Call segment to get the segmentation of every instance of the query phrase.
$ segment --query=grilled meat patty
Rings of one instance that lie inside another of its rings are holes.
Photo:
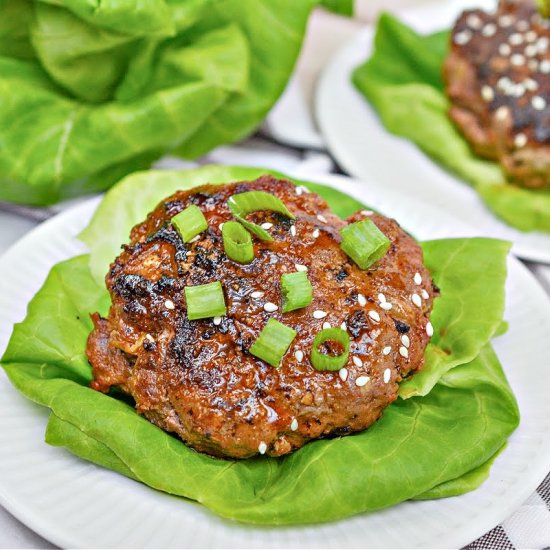
[[[457,21],[452,31],[450,53],[445,62],[443,71],[447,94],[451,100],[450,117],[479,156],[498,161],[512,182],[530,188],[550,188],[550,54],[550,20],[542,18],[537,12],[534,0],[501,0],[496,13],[487,13],[480,10],[465,11]]]
[[[421,248],[395,221],[373,214],[371,219],[392,243],[381,262],[363,272],[340,248],[339,230],[347,224],[331,212],[323,198],[291,183],[265,176],[257,180],[226,185],[208,185],[173,194],[131,231],[131,241],[112,265],[106,281],[113,302],[107,320],[93,314],[95,328],[89,337],[87,353],[94,372],[93,389],[106,392],[115,385],[134,398],[138,412],[160,427],[181,437],[189,446],[212,455],[243,458],[259,453],[277,456],[291,452],[312,439],[355,432],[367,428],[397,396],[398,382],[422,366],[424,351],[432,330],[428,320],[435,291],[429,273],[423,264]],[[270,212],[253,213],[249,221],[274,224],[269,230],[274,240],[269,242],[254,238],[255,260],[244,266],[229,259],[224,253],[220,225],[233,218],[226,203],[233,194],[259,189],[277,195],[296,217],[295,221]],[[309,360],[313,339],[326,323],[334,327],[344,326],[350,336],[350,356],[344,368],[336,372],[315,370]],[[250,354],[250,348],[269,319],[273,317],[298,332],[278,369]],[[189,321],[186,315],[185,286],[222,282],[228,313],[222,318]],[[306,269],[313,288],[313,301],[308,307],[282,314],[280,275]],[[210,226],[195,242],[184,244],[172,226],[170,219],[191,204],[200,207]],[[368,213],[356,213],[347,222],[362,220]]]

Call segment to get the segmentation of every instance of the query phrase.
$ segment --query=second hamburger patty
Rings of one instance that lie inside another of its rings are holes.
[[[452,31],[450,53],[444,64],[444,77],[447,93],[451,101],[450,116],[478,155],[499,161],[511,181],[529,188],[550,188],[550,61],[550,21],[541,17],[537,11],[533,0],[502,0],[495,13],[472,10],[464,12],[457,21]]]
[[[379,418],[384,408],[396,399],[400,380],[423,365],[424,351],[432,331],[428,320],[435,292],[418,244],[393,221],[377,214],[369,217],[392,243],[384,258],[368,270],[362,270],[340,249],[340,229],[370,213],[356,213],[346,223],[332,213],[322,198],[290,183],[267,176],[254,181],[221,186],[205,186],[174,194],[157,206],[145,221],[132,229],[131,241],[111,267],[106,282],[113,301],[107,320],[94,314],[95,329],[90,336],[87,351],[94,372],[93,388],[105,392],[116,385],[135,399],[137,411],[162,428],[180,436],[190,446],[212,455],[245,458],[262,452],[276,457],[295,450],[311,439],[363,430]],[[225,256],[219,225],[233,219],[226,202],[233,194],[261,189],[280,198],[296,218],[292,220],[269,212],[253,214],[250,219],[274,225],[268,229],[274,241],[254,240],[254,261],[243,266]],[[350,335],[350,353],[346,366],[335,372],[316,370],[309,361],[313,339],[326,323],[333,327],[343,327]],[[273,317],[298,332],[278,369],[250,354],[250,349],[269,319]],[[225,317],[190,321],[187,316],[184,287],[221,281],[228,311]],[[280,275],[306,269],[313,288],[313,302],[306,307],[282,314]],[[209,225],[196,241],[185,245],[171,225],[171,218],[192,204],[199,207]]]

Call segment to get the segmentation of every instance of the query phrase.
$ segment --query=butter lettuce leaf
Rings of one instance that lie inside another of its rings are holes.
[[[430,374],[429,393],[395,401],[376,424],[364,432],[350,436],[312,442],[291,455],[277,459],[265,457],[238,461],[217,459],[198,453],[138,415],[126,401],[90,390],[91,371],[85,356],[86,340],[92,327],[89,312],[107,313],[110,299],[102,281],[98,281],[89,268],[95,264],[88,254],[57,264],[29,305],[27,318],[16,326],[1,363],[13,384],[28,398],[52,410],[45,439],[52,445],[62,446],[78,456],[167,493],[195,500],[222,516],[244,522],[274,525],[325,522],[381,508],[412,498],[439,498],[471,490],[485,479],[492,460],[519,422],[517,403],[488,340],[501,327],[504,262],[508,245],[489,239],[453,239],[423,244],[426,262],[443,291],[431,316],[435,331],[433,347],[438,349],[437,376]],[[118,245],[126,239],[130,228],[171,191],[207,181],[228,181],[257,177],[258,170],[227,167],[207,168],[185,172],[157,172],[135,175],[114,188],[104,200],[87,232],[87,239],[101,251],[94,261],[105,270],[115,250],[93,239],[108,234]],[[311,190],[322,191],[331,206],[343,217],[362,207],[360,203],[333,190],[308,183]],[[484,319],[474,330],[467,330],[461,319],[467,310],[474,323]],[[484,280],[480,268],[492,256],[496,265]],[[430,370],[434,355],[426,353],[426,369]]]
[[[284,89],[300,49],[308,16],[316,0],[153,0],[144,3],[137,0],[0,0],[3,16],[0,27],[0,200],[43,205],[81,194],[104,190],[129,172],[148,167],[152,161],[168,151],[192,159],[220,144],[236,141],[253,132]]]
[[[449,33],[444,31],[429,35],[420,35],[389,14],[383,14],[378,21],[374,43],[374,53],[365,63],[355,69],[352,76],[352,82],[367,99],[379,115],[381,121],[390,132],[409,139],[437,162],[475,188],[488,208],[508,224],[523,231],[550,231],[550,190],[530,190],[509,184],[497,163],[477,157],[448,117],[449,102],[445,94],[441,74],[443,62],[448,50]]]

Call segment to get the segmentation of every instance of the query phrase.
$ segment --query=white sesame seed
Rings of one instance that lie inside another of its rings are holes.
[[[296,350],[294,354],[295,357],[298,362],[300,363],[303,361],[304,355],[303,351],[299,350]]]
[[[480,17],[475,14],[470,14],[472,15],[469,15],[466,21],[467,25],[474,29],[480,29],[482,25],[482,21]]]
[[[151,336],[153,335],[147,334],[145,335],[145,339],[149,341],[149,342],[153,342],[155,341],[153,337]]]
[[[495,96],[494,91],[490,86],[486,85],[484,85],[481,89],[481,94],[484,101],[489,102],[493,101]]]
[[[215,316],[213,319],[213,324],[217,326],[221,324],[222,318],[219,316]]]
[[[548,49],[550,45],[550,40],[546,37],[542,37],[537,40],[536,45],[537,48],[540,53],[545,53]]]
[[[520,83],[513,85],[513,87],[510,91],[510,94],[516,97],[520,97],[524,94],[526,90],[524,85]]]
[[[502,121],[506,119],[508,115],[508,107],[504,106],[500,106],[495,112],[495,118],[500,121]]]
[[[482,35],[486,37],[490,37],[496,34],[497,28],[495,24],[493,23],[487,23],[483,28],[481,32]]]
[[[360,306],[364,307],[367,303],[367,301],[364,295],[359,293],[357,296],[357,300]]]
[[[422,305],[421,297],[418,294],[414,293],[413,295],[412,293],[411,299],[414,305],[418,306],[416,307],[421,307]]]
[[[173,301],[169,300],[166,300],[164,304],[167,309],[171,310],[175,309],[175,305],[174,305]]]
[[[527,42],[531,43],[536,41],[538,36],[536,32],[532,30],[530,30],[525,34],[525,38]]]
[[[294,237],[296,236],[296,229],[295,225],[291,225],[290,230],[291,235]]]
[[[273,224],[268,222],[264,222],[266,223],[262,223],[261,226],[262,229],[267,230],[271,229],[273,226]]]
[[[221,231],[223,230],[224,222],[221,222],[218,226],[219,230]]]
[[[360,376],[355,380],[355,384],[359,387],[365,386],[370,380],[371,379],[367,376]]]
[[[421,292],[421,296],[424,300],[428,300],[429,298],[429,293],[424,289],[422,289]]]
[[[499,16],[498,23],[500,27],[505,28],[510,27],[513,23],[515,18],[513,16],[509,15],[504,15],[500,17]]]
[[[317,215],[317,219],[321,222],[323,223],[327,223],[327,219],[322,215]]]
[[[381,321],[380,320],[380,316],[377,311],[371,310],[368,313],[369,317],[373,320],[377,322]]]
[[[344,382],[347,380],[348,376],[348,370],[344,367],[339,370],[339,375],[340,379]]]
[[[514,144],[516,148],[520,148],[524,147],[527,143],[527,137],[524,133],[520,133],[515,136],[514,140]]]
[[[296,271],[301,272],[307,272],[308,270],[307,266],[300,264],[295,264],[295,267]]]
[[[198,241],[199,241],[200,237],[200,235],[196,235],[196,236],[192,238],[192,239],[188,241],[190,243],[194,243]]]
[[[537,47],[533,44],[529,44],[524,50],[524,54],[528,57],[532,57],[536,56],[538,52]]]
[[[267,446],[265,442],[261,441],[258,447],[258,450],[261,455],[264,455],[267,450]]]
[[[531,99],[531,103],[534,109],[539,110],[544,110],[546,106],[546,102],[544,98],[540,96],[535,96]]]
[[[399,348],[399,352],[402,357],[407,358],[408,358],[408,351],[406,347],[402,346]]]
[[[524,20],[522,20],[517,23],[517,29],[522,32],[524,32],[528,30],[529,26],[528,22]]]
[[[278,306],[276,304],[269,302],[268,302],[264,304],[263,309],[267,312],[274,312],[278,310]]]
[[[387,302],[383,302],[379,304],[382,310],[388,311],[392,309],[393,307],[393,305],[391,303]]]
[[[514,33],[510,35],[508,40],[511,45],[521,45],[523,42],[523,36],[518,33]]]
[[[323,329],[329,329],[331,328],[331,324],[328,322],[324,322],[322,326]]]
[[[428,322],[426,326],[426,334],[430,337],[432,337],[434,333],[433,324],[432,326],[431,322]]]
[[[536,91],[538,88],[538,83],[534,80],[530,78],[526,78],[528,79],[525,79],[523,85],[524,83],[525,88],[530,91]]]
[[[302,185],[301,185],[296,188],[296,193],[297,195],[301,195],[303,193],[309,193],[309,189],[306,187]]]
[[[254,299],[256,299],[261,298],[264,294],[264,292],[260,291],[255,291],[251,293],[251,297]]]
[[[387,355],[386,356],[390,354],[392,349],[391,346],[387,346],[383,348],[383,355]]]
[[[545,60],[547,59],[540,61],[539,69],[541,73],[546,74],[550,73],[550,60]]]
[[[313,238],[317,239],[320,235],[320,230],[316,228],[312,233]]]
[[[510,61],[512,65],[516,66],[520,66],[525,64],[525,60],[526,61],[524,56],[520,54],[515,54],[510,57]]]
[[[409,348],[410,346],[410,339],[408,335],[405,334],[401,336],[401,341],[405,347],[405,348]]]
[[[347,331],[347,324],[344,322],[342,322],[340,326],[341,329],[345,331]]]
[[[372,216],[374,213],[374,211],[370,210],[361,210],[360,213],[361,215],[366,216]]]
[[[415,274],[413,279],[415,284],[418,285],[422,284],[422,279],[421,275],[417,272]]]
[[[499,46],[499,51],[500,55],[505,56],[509,56],[511,53],[511,48],[508,44],[504,43]]]
[[[354,365],[358,367],[362,367],[363,366],[363,362],[359,357],[355,356],[354,355],[352,359],[354,364]]]
[[[321,319],[325,317],[326,317],[327,313],[321,310],[315,310],[313,313],[313,317],[316,319]]]
[[[298,428],[298,423],[297,419],[293,419],[291,423],[290,427],[292,431],[296,431]]]
[[[454,35],[454,40],[455,44],[460,45],[465,45],[471,40],[472,36],[472,32],[468,30],[465,30]]]
[[[383,379],[385,383],[389,383],[389,382],[391,378],[391,370],[388,368],[386,368],[383,375]]]
[[[384,294],[379,292],[378,297],[379,302],[383,303],[386,302],[386,298]]]

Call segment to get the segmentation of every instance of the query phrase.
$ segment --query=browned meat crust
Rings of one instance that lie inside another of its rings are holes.
[[[113,302],[107,320],[94,316],[95,329],[89,337],[87,352],[94,371],[93,388],[106,392],[114,384],[134,397],[137,411],[165,430],[178,434],[190,446],[213,455],[245,458],[265,450],[273,457],[286,454],[315,438],[352,433],[367,428],[397,396],[398,382],[421,366],[430,328],[427,324],[434,294],[431,278],[423,264],[421,248],[394,221],[375,214],[371,218],[393,243],[385,257],[369,271],[361,271],[339,248],[339,229],[347,224],[333,214],[318,195],[299,190],[289,182],[265,176],[255,181],[221,186],[206,186],[175,194],[161,203],[143,222],[132,229],[130,243],[112,265],[106,280]],[[255,259],[247,266],[230,261],[224,254],[219,225],[232,217],[225,203],[232,194],[251,190],[264,190],[279,196],[296,217],[295,222],[267,212],[252,215],[251,220],[273,223],[272,243],[254,239]],[[351,338],[350,357],[345,369],[338,372],[316,371],[308,361],[313,338],[326,322],[335,327],[345,323]],[[249,349],[271,316],[295,329],[298,334],[277,370],[249,353]],[[223,319],[187,320],[184,287],[218,280],[223,284],[228,311]],[[263,307],[268,301],[281,306],[280,274],[296,271],[296,264],[305,265],[315,293],[311,306],[288,313],[267,313]],[[171,218],[192,203],[200,207],[210,226],[195,243],[184,245],[169,223]],[[323,319],[313,318],[314,311],[327,312]],[[368,375],[368,383],[358,386],[357,379]],[[365,215],[357,213],[349,221],[361,220]]]
[[[473,10],[464,12],[457,21],[452,31],[451,48],[443,70],[447,93],[452,102],[449,115],[478,155],[499,161],[512,183],[531,188],[545,188],[550,186],[550,57],[550,20],[540,18],[533,0],[501,0],[496,13]]]

